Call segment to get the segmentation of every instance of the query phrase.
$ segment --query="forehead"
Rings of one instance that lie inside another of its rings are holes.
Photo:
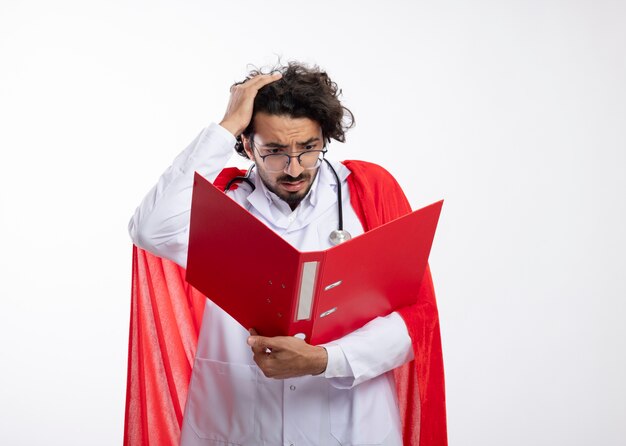
[[[285,115],[272,115],[265,113],[257,113],[254,117],[254,127],[255,139],[260,139],[263,143],[276,142],[286,144],[293,142],[301,142],[306,141],[312,138],[322,138],[321,127],[317,122],[305,117],[301,118],[295,118]]]

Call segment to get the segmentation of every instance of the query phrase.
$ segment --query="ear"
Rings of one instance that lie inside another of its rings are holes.
[[[251,141],[250,143],[250,138],[243,135],[241,135],[242,140],[244,149],[247,155],[250,160],[254,161],[254,154],[252,148]]]

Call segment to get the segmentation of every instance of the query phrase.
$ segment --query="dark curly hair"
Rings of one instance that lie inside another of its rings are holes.
[[[285,66],[276,66],[270,69],[255,69],[250,72],[244,81],[235,84],[240,84],[260,74],[279,72],[283,75],[280,79],[265,86],[258,91],[254,101],[253,118],[247,128],[241,134],[248,138],[254,133],[254,115],[260,111],[272,115],[284,115],[294,118],[308,118],[320,124],[324,140],[329,143],[332,138],[340,142],[345,142],[345,132],[355,124],[354,116],[350,110],[342,105],[338,98],[342,93],[336,83],[332,81],[326,72],[320,70],[319,66],[309,66],[296,62],[290,62]],[[238,136],[235,149],[241,156],[248,158],[243,146],[242,136]]]

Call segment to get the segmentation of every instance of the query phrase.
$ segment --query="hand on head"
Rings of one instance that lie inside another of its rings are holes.
[[[282,74],[279,71],[271,74],[259,74],[241,84],[231,86],[231,93],[228,105],[224,117],[220,123],[220,125],[229,131],[236,137],[237,137],[244,131],[251,121],[253,112],[254,100],[259,90],[266,85],[281,78]]]

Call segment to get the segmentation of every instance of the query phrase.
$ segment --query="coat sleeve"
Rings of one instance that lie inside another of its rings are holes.
[[[184,268],[186,266],[188,235],[194,172],[198,171],[212,183],[233,154],[235,139],[233,135],[217,124],[212,124],[201,132],[191,144],[177,156],[172,165],[165,170],[154,187],[150,190],[137,208],[128,225],[129,233],[134,244],[156,255],[173,261]]]

